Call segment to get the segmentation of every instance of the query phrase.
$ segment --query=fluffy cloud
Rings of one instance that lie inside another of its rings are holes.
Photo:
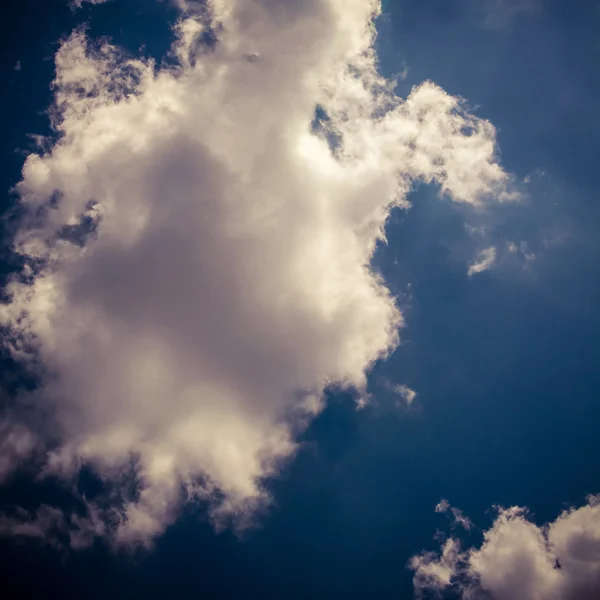
[[[138,491],[122,502],[102,532],[121,543],[146,543],[173,521],[182,500],[199,498],[209,503],[213,519],[243,521],[269,499],[260,483],[296,451],[295,435],[321,408],[324,388],[332,383],[364,390],[368,368],[395,348],[402,317],[383,281],[370,268],[371,257],[393,206],[407,206],[405,197],[415,179],[438,183],[442,191],[457,202],[478,204],[488,199],[511,199],[508,177],[495,159],[495,128],[488,122],[468,114],[461,102],[427,81],[402,101],[376,72],[373,19],[381,7],[376,0],[213,0],[210,15],[181,17],[172,51],[177,66],[158,68],[150,61],[126,57],[110,44],[98,45],[76,30],[56,54],[55,101],[52,114],[57,137],[47,152],[28,156],[18,190],[25,215],[14,243],[26,266],[8,287],[12,300],[0,310],[12,354],[36,373],[42,384],[29,400],[45,408],[44,426],[38,433],[48,446],[44,473],[70,477],[86,462],[105,480],[117,482],[133,461]],[[217,37],[208,47],[200,41]]]
[[[409,565],[415,572],[414,583],[418,597],[425,592],[442,592],[453,588],[463,599],[484,598],[496,600],[591,600],[600,596],[600,497],[590,497],[584,507],[564,511],[556,520],[541,527],[529,520],[526,510],[516,507],[500,510],[497,518],[491,528],[485,532],[482,547],[461,551],[459,541],[451,537],[444,542],[440,553],[424,553],[412,558]]]
[[[467,272],[469,276],[485,271],[491,268],[495,262],[496,258],[496,247],[489,247],[489,248],[482,250],[479,254],[476,261],[470,265]]]

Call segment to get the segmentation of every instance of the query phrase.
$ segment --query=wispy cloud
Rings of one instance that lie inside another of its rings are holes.
[[[467,272],[469,276],[485,271],[489,269],[494,265],[496,258],[496,247],[490,247],[483,250],[479,253],[476,261],[470,265]]]
[[[406,405],[410,406],[413,402],[417,396],[417,392],[412,389],[406,385],[397,385],[394,390]]]
[[[526,262],[529,262],[536,259],[536,255],[529,250],[529,246],[527,242],[523,241],[518,244],[514,241],[510,241],[506,243],[507,250],[510,254],[522,256]]]
[[[13,516],[0,515],[0,535],[11,537],[21,537],[39,540],[41,542],[47,543],[59,549],[70,548],[74,550],[82,549],[90,546],[95,538],[103,536],[105,531],[105,524],[97,509],[90,505],[87,506],[87,514],[83,516],[74,513],[66,514],[61,510],[44,504],[33,514],[18,508]]]
[[[537,11],[541,8],[544,0],[483,0],[476,3],[476,9],[482,11],[482,25],[488,29],[501,29],[507,27],[512,21],[520,16]]]
[[[450,505],[447,499],[443,499],[435,506],[435,512],[439,513],[443,513],[451,515],[453,520],[452,527],[460,526],[466,530],[470,530],[473,526],[473,524],[469,518],[465,516],[461,510]]]

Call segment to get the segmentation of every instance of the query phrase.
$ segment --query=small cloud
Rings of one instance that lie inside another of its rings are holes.
[[[388,392],[400,399],[396,401],[397,405],[401,405],[410,406],[418,395],[417,392],[405,384],[397,384],[385,377],[381,377],[379,380],[380,385]]]
[[[471,264],[468,269],[468,276],[483,272],[491,268],[494,263],[496,259],[496,247],[489,247],[489,248],[482,250],[478,255],[477,261]]]
[[[402,64],[400,70],[394,75],[392,79],[395,81],[405,81],[408,76],[410,70],[406,62],[402,60]]]
[[[394,390],[406,404],[408,406],[410,406],[417,396],[417,392],[406,385],[403,384],[395,386]]]
[[[16,71],[21,71],[22,67],[21,61],[17,61],[13,69]]]
[[[449,514],[453,517],[452,528],[461,527],[468,531],[473,527],[472,521],[459,509],[451,506],[447,499],[443,499],[435,506],[435,513],[440,513]]]
[[[533,252],[530,252],[528,246],[527,242],[522,241],[520,245],[520,250],[522,254],[527,262],[534,260],[535,260],[536,256]]]
[[[536,255],[529,250],[528,242],[522,241],[518,244],[513,241],[509,241],[506,246],[509,253],[514,254],[520,254],[524,258],[526,262],[529,262],[536,259]]]
[[[473,226],[467,223],[465,223],[465,230],[471,235],[485,235],[486,231],[484,227],[480,226]]]
[[[360,392],[355,401],[355,406],[357,411],[360,411],[366,408],[371,402],[371,395],[365,392]]]
[[[424,552],[411,558],[407,565],[415,574],[413,580],[416,598],[421,599],[424,593],[431,592],[437,597],[445,590],[452,586],[454,577],[461,567],[464,561],[464,554],[460,550],[460,543],[453,538],[449,538],[443,542],[440,555],[433,552]]]
[[[468,531],[474,526],[471,520],[463,514],[461,510],[454,508],[450,508],[454,519],[453,528],[459,526]]]

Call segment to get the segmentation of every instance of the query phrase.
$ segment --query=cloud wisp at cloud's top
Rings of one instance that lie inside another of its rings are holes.
[[[42,472],[68,478],[87,462],[104,480],[116,482],[135,456],[138,494],[115,505],[94,508],[90,528],[120,543],[146,543],[174,520],[182,500],[200,498],[209,503],[215,522],[232,519],[242,524],[269,500],[260,482],[295,452],[296,431],[321,409],[324,387],[333,383],[364,389],[369,366],[395,348],[403,318],[381,279],[370,268],[371,256],[393,206],[407,206],[405,197],[415,179],[437,183],[454,201],[478,204],[489,199],[509,199],[509,179],[496,160],[494,126],[467,113],[462,103],[428,81],[402,101],[376,70],[373,20],[381,6],[373,0],[214,0],[210,10],[184,14],[176,25],[175,66],[157,67],[152,61],[126,57],[118,48],[88,39],[82,30],[75,31],[57,51],[53,121],[57,136],[48,152],[27,157],[18,191],[25,215],[14,242],[26,265],[9,286],[11,301],[0,309],[11,352],[41,378],[34,398],[47,416],[42,427],[13,414],[28,442],[4,447],[3,472],[7,473],[35,448],[45,454]],[[199,43],[208,28],[217,41],[208,48]]]

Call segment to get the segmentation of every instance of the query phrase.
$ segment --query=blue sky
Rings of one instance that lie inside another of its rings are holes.
[[[554,522],[565,508],[584,505],[588,495],[598,493],[599,351],[600,244],[596,231],[599,221],[596,178],[600,122],[597,112],[600,6],[597,2],[389,0],[376,23],[379,70],[385,77],[398,77],[397,94],[404,98],[423,81],[430,80],[450,94],[464,98],[469,112],[495,125],[498,157],[520,193],[519,202],[489,202],[480,207],[455,202],[434,183],[415,183],[407,196],[411,209],[394,208],[385,222],[387,243],[378,242],[370,268],[381,275],[405,318],[399,347],[386,359],[381,358],[367,368],[370,403],[357,411],[355,391],[325,390],[326,406],[296,438],[302,447],[265,479],[273,504],[255,516],[255,526],[238,537],[229,525],[215,531],[203,499],[184,504],[147,549],[115,549],[101,535],[85,550],[59,549],[5,527],[0,547],[7,585],[16,591],[8,597],[122,598],[338,598],[414,598],[421,592],[406,562],[423,551],[439,551],[436,530],[462,540],[463,548],[482,548],[482,533],[498,526],[494,507],[526,506],[535,524]],[[165,3],[118,0],[73,11],[63,1],[23,2],[6,10],[2,60],[5,94],[2,179],[5,215],[19,200],[8,190],[19,181],[25,155],[34,150],[26,134],[49,132],[45,111],[52,99],[50,88],[58,44],[79,24],[87,21],[89,37],[109,36],[117,45],[161,59],[172,44],[171,25],[181,13]],[[25,466],[4,481],[0,504],[12,520],[18,505],[32,512],[42,504],[81,512],[81,494],[94,498],[112,486],[96,473],[78,473],[68,484],[58,477],[32,482],[33,467]],[[454,561],[450,569],[465,581],[441,592],[456,599],[473,586],[498,600],[535,598],[522,586],[517,597],[486,575],[488,571]],[[5,350],[3,409],[10,413],[19,402],[14,389],[25,381]],[[472,530],[462,532],[434,508],[444,497],[473,521]],[[586,598],[572,580],[549,584],[548,598],[571,600]],[[490,269],[468,276],[468,266],[487,248],[495,248],[496,259]],[[16,270],[16,260],[9,247],[12,218],[6,233],[3,274]],[[418,393],[409,406],[393,388],[403,384]],[[599,518],[594,512],[588,524],[597,550],[600,542]],[[436,579],[422,593],[441,588]]]

